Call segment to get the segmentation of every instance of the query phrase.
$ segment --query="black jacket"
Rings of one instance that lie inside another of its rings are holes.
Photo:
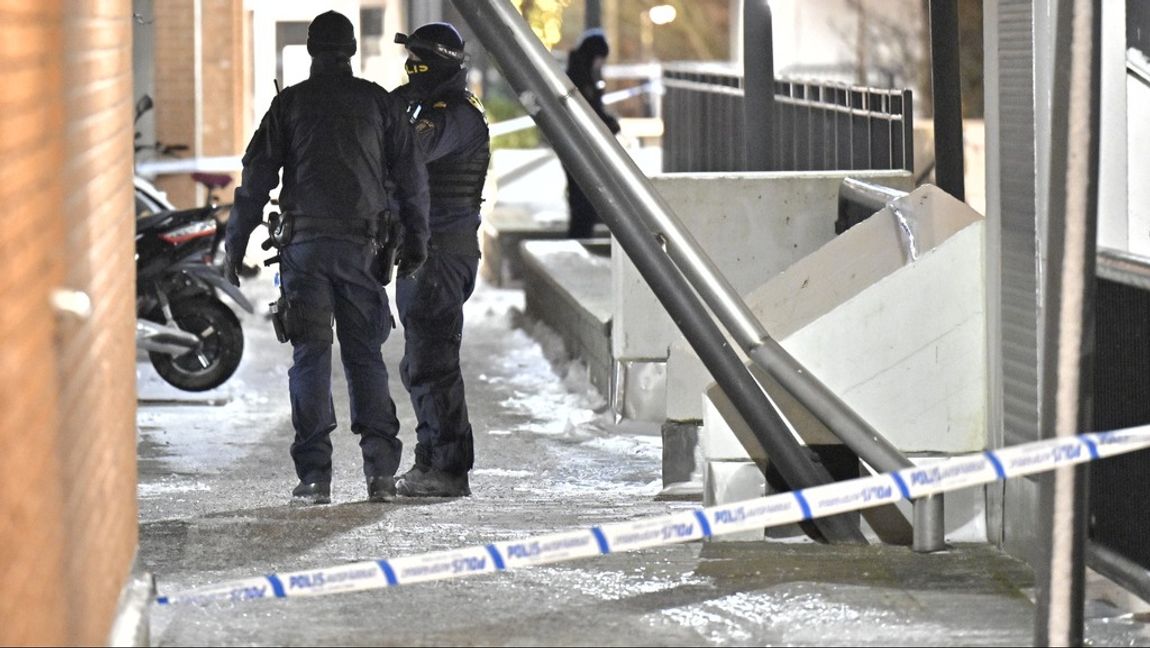
[[[242,184],[237,188],[227,235],[227,249],[242,252],[252,231],[259,225],[271,190],[279,184],[279,169],[284,169],[280,208],[312,217],[338,219],[366,219],[374,217],[389,206],[388,185],[394,185],[393,205],[397,205],[405,235],[428,240],[428,197],[426,166],[404,114],[404,106],[379,85],[353,76],[347,59],[314,58],[309,79],[278,93],[244,154]]]
[[[605,124],[612,134],[617,134],[620,130],[620,125],[617,118],[607,110],[603,102],[604,88],[604,81],[592,67],[594,52],[584,43],[570,53],[566,70],[566,74],[594,111]]]
[[[410,83],[396,88],[394,94],[406,102],[408,117],[427,165],[430,194],[430,227],[433,232],[472,228],[480,223],[480,199],[490,157],[488,124],[482,103],[466,89],[466,70],[460,70],[433,88],[422,89]]]

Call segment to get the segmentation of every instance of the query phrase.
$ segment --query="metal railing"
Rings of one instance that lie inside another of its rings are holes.
[[[747,171],[743,138],[757,138],[759,145],[773,147],[776,170],[913,169],[913,100],[911,90],[883,89],[813,81],[783,79],[774,81],[775,121],[770,133],[745,133],[743,109],[743,78],[738,68],[729,65],[684,63],[667,65],[664,70],[664,172]]]
[[[664,68],[663,84],[665,89],[663,100],[664,132],[663,145],[663,172],[685,172],[738,171],[745,170],[743,99],[743,81],[741,72],[729,65],[717,64],[680,64],[666,64]]]

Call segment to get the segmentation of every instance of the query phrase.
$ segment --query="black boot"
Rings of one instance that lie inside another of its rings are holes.
[[[455,475],[432,468],[428,468],[417,465],[397,479],[396,487],[399,494],[409,497],[459,497],[471,495],[467,472]]]
[[[393,502],[397,497],[395,477],[376,476],[367,478],[367,488],[369,501],[374,502]]]
[[[292,496],[294,501],[300,504],[328,504],[331,502],[330,493],[330,483],[326,482],[315,482],[307,483],[302,481],[292,490]]]

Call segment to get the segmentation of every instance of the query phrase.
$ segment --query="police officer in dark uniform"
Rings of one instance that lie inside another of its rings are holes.
[[[428,197],[426,169],[401,103],[379,85],[354,77],[349,60],[356,50],[353,26],[345,16],[331,11],[317,16],[309,26],[307,46],[313,60],[309,79],[285,89],[275,98],[244,154],[242,185],[237,187],[226,239],[227,269],[233,279],[254,228],[261,223],[263,209],[284,170],[280,204],[284,220],[280,245],[283,296],[277,317],[293,347],[293,364],[288,376],[295,439],[290,449],[300,483],[291,494],[304,503],[329,503],[332,474],[332,446],[329,435],[337,425],[331,395],[331,369],[334,320],[350,394],[351,431],[359,435],[369,500],[393,501],[401,450],[395,406],[388,389],[388,374],[380,350],[392,327],[387,296],[381,284],[379,250],[388,227],[389,185],[395,185],[394,202],[404,229],[399,275],[412,274],[426,258]]]
[[[477,230],[480,223],[480,204],[490,156],[488,127],[482,103],[468,91],[463,39],[454,27],[446,23],[433,23],[422,26],[410,35],[398,34],[395,41],[404,44],[410,55],[406,67],[410,82],[394,91],[407,102],[409,121],[426,159],[430,192],[430,240],[428,260],[414,277],[398,280],[396,298],[405,336],[405,355],[400,368],[404,386],[408,389],[418,420],[414,467],[397,479],[398,494],[415,497],[453,497],[470,495],[468,475],[474,460],[473,441],[459,360],[463,326],[463,305],[475,287],[479,256]]]

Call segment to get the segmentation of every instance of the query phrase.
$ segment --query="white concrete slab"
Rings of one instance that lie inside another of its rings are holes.
[[[907,172],[858,171],[854,172],[810,172],[666,174],[652,177],[653,184],[738,293],[746,295],[765,281],[834,238],[838,188],[844,177],[855,177],[909,191],[912,180]],[[612,252],[613,309],[614,319],[612,349],[615,359],[665,359],[678,330],[616,240]]]
[[[747,303],[772,335],[817,377],[901,449],[907,452],[965,452],[985,447],[986,384],[983,240],[982,216],[933,187],[923,187],[898,202],[896,212],[884,210],[818,250],[751,293]],[[700,399],[688,397],[705,389],[710,377],[684,340],[674,342],[668,364],[668,418],[702,418]],[[768,386],[781,402],[787,399],[776,388]]]
[[[705,465],[703,502],[704,506],[713,506],[763,497],[766,489],[766,479],[759,465],[751,461],[708,461]],[[764,539],[765,531],[760,529],[712,537],[707,541],[760,541]]]

